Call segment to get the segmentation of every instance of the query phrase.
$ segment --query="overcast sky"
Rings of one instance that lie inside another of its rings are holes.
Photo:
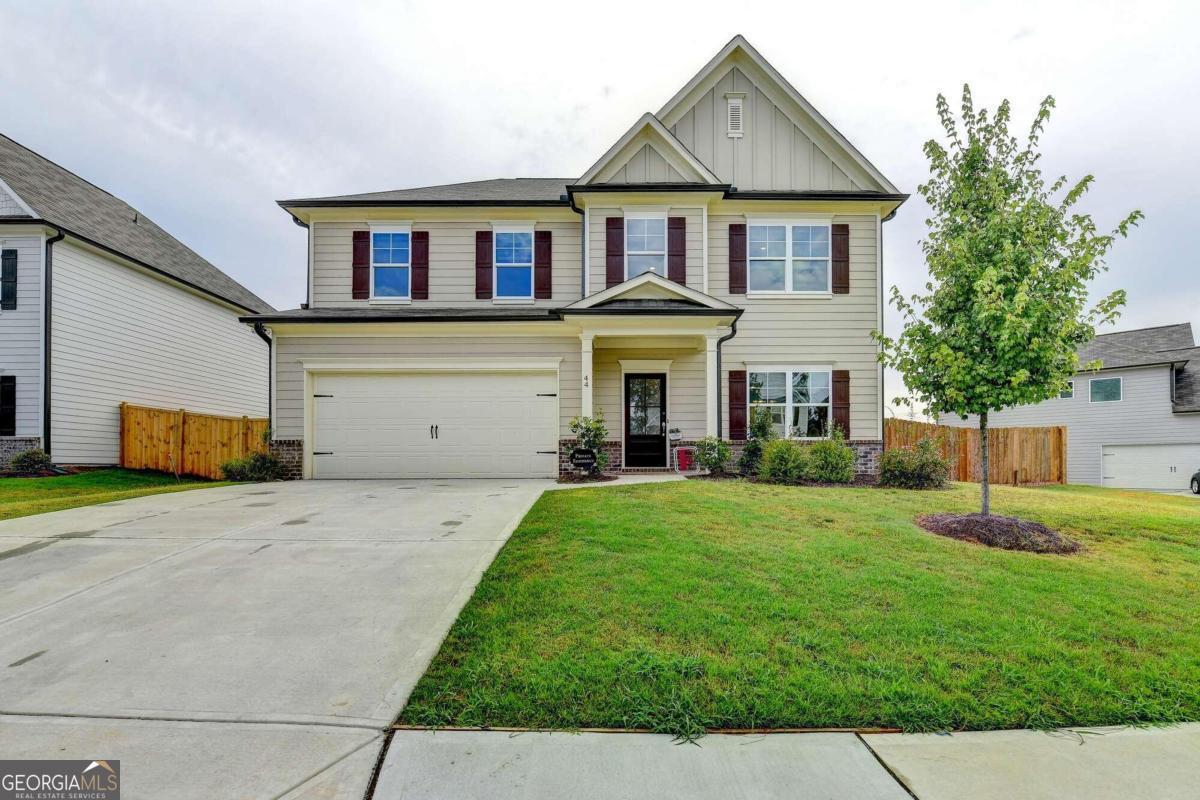
[[[342,3],[320,2],[93,3],[41,1],[0,5],[5,56],[0,61],[0,130],[126,200],[273,305],[290,309],[304,300],[305,235],[273,201],[281,198],[369,191],[498,177],[578,176],[645,111],[655,111],[736,33],[740,32],[911,199],[885,228],[885,280],[908,293],[922,286],[925,273],[918,245],[926,210],[915,189],[927,175],[921,144],[939,132],[933,103],[939,90],[956,102],[963,81],[971,83],[977,103],[991,107],[1007,96],[1023,131],[1042,95],[1054,94],[1059,105],[1044,142],[1045,171],[1098,178],[1086,204],[1104,229],[1135,207],[1148,218],[1113,254],[1098,292],[1124,287],[1130,296],[1120,329],[1190,321],[1200,334],[1200,235],[1194,206],[1200,179],[1200,60],[1196,56],[1200,3],[830,3],[520,3]]]

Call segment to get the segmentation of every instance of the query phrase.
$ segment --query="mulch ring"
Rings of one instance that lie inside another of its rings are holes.
[[[928,531],[940,535],[1002,549],[1037,553],[1070,554],[1078,552],[1082,547],[1079,543],[1039,523],[1006,516],[973,514],[943,514],[922,515],[916,519],[917,524]]]

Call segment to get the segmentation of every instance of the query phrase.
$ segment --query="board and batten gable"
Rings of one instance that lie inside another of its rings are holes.
[[[0,228],[0,249],[17,251],[17,309],[0,310],[0,374],[16,376],[16,437],[28,438],[42,436],[41,419],[42,376],[41,367],[43,333],[41,324],[43,307],[42,276],[42,259],[44,238],[40,232],[19,233]]]
[[[436,307],[491,306],[492,299],[475,299],[475,232],[482,230],[492,231],[492,222],[524,222],[520,219],[501,220],[483,210],[476,219],[416,219],[396,215],[397,220],[411,221],[412,231],[429,231],[429,283],[427,300],[412,300],[413,306]],[[352,252],[354,231],[369,230],[370,223],[366,220],[311,221],[313,273],[312,307],[367,307],[372,301],[352,298]],[[578,216],[571,212],[569,220],[535,220],[535,230],[548,230],[552,233],[551,258],[552,298],[531,301],[533,305],[558,307],[569,304],[580,298],[580,224]],[[386,219],[372,219],[374,224],[387,224]]]
[[[1079,374],[1074,377],[1074,392],[1071,398],[1054,398],[1038,403],[989,413],[989,427],[1022,427],[1067,426],[1067,482],[1072,483],[1102,485],[1102,450],[1105,445],[1148,444],[1200,444],[1200,413],[1173,414],[1171,399],[1171,372],[1168,366],[1149,366]],[[1091,403],[1088,381],[1098,378],[1122,378],[1122,397],[1121,401]],[[943,424],[961,427],[978,427],[978,418],[972,415],[965,419],[949,415],[938,420]]]
[[[607,179],[604,183],[623,184],[656,183],[683,183],[689,180],[672,166],[653,144],[647,142]]]
[[[52,318],[52,457],[56,462],[71,464],[115,464],[119,455],[119,406],[121,402],[223,415],[265,417],[268,413],[268,348],[250,327],[237,320],[240,312],[67,239],[54,246],[54,312]]]

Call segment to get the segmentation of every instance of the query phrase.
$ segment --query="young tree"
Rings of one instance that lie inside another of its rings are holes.
[[[1005,99],[991,116],[986,109],[975,111],[969,86],[963,85],[961,132],[944,96],[938,95],[937,108],[947,143],[930,140],[923,146],[930,165],[930,180],[917,188],[931,208],[927,238],[922,244],[931,278],[923,293],[906,298],[893,286],[892,302],[904,315],[905,329],[895,338],[876,332],[881,361],[901,372],[908,387],[933,413],[978,414],[980,431],[982,515],[990,514],[987,430],[990,411],[1042,401],[1057,394],[1081,367],[1076,348],[1094,337],[1094,326],[1116,319],[1126,298],[1119,289],[1088,308],[1088,285],[1106,266],[1103,258],[1115,241],[1144,216],[1133,210],[1111,233],[1098,233],[1091,216],[1074,208],[1094,180],[1090,174],[1070,188],[1064,176],[1047,186],[1039,167],[1039,140],[1055,104],[1050,95],[1043,100],[1023,146],[1009,133],[1010,105]]]

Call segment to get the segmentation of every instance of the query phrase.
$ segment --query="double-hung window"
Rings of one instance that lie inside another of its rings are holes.
[[[409,228],[389,227],[373,227],[371,235],[371,287],[370,296],[372,300],[391,301],[409,300],[410,296],[411,272],[411,236]]]
[[[1074,392],[1074,381],[1068,381],[1065,389],[1061,390],[1058,396],[1061,399],[1072,399]]]
[[[801,221],[795,222],[773,222],[751,223],[748,227],[748,290],[753,293],[827,294],[832,291],[830,262],[831,252],[830,223]]]
[[[625,219],[626,280],[647,272],[653,272],[663,277],[667,277],[666,216],[635,214],[627,213]]]
[[[527,300],[533,298],[533,226],[493,226],[494,256],[493,260],[495,272],[494,281],[496,299],[516,299]]]
[[[752,414],[757,408],[769,411],[777,435],[794,438],[824,438],[829,436],[831,408],[831,371],[822,369],[806,369],[765,368],[748,372],[748,405]]]

